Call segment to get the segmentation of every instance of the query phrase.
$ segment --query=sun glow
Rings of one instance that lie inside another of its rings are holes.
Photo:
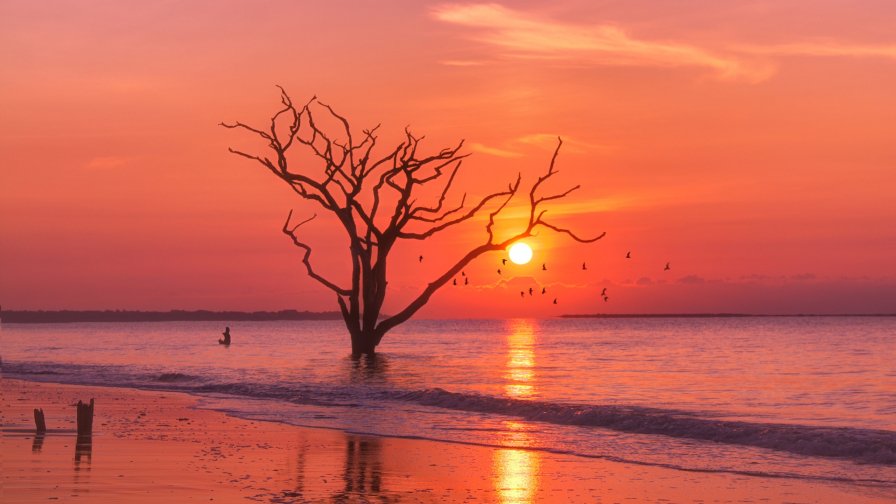
[[[517,242],[510,246],[508,252],[510,259],[513,263],[521,265],[526,264],[532,259],[533,251],[529,245],[523,242]]]

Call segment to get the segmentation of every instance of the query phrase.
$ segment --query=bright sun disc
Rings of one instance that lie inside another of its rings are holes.
[[[513,263],[522,265],[528,263],[532,258],[533,252],[530,246],[523,242],[516,242],[509,248],[508,252],[510,259]]]

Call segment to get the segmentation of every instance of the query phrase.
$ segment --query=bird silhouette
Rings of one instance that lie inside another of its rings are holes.
[[[630,259],[631,257],[631,251],[628,251],[625,257],[626,259]]]
[[[453,279],[453,285],[456,286],[457,284],[457,279],[455,279],[457,278]]]
[[[601,296],[606,296],[606,293],[607,289],[608,288],[604,287],[601,292]]]
[[[502,265],[506,265],[507,260],[506,258],[502,258]]]
[[[520,291],[521,298],[524,298],[525,297],[525,293],[524,291]]]
[[[668,261],[665,266],[664,271],[667,271],[671,269],[670,267],[670,263]]]
[[[587,270],[586,264],[584,261],[582,264],[582,270]]]
[[[423,260],[423,255],[420,255],[419,258],[419,262],[422,262]]]
[[[528,290],[530,296],[534,295],[533,294],[533,289],[531,286]]]
[[[497,271],[497,274],[500,275],[501,275],[501,271],[500,267]]]
[[[466,277],[464,276],[466,276],[464,271],[461,272],[462,276]]]
[[[464,281],[464,285],[468,285],[469,283],[469,278],[467,277],[465,277]]]
[[[543,263],[542,268],[543,271],[547,271],[546,265],[547,264]]]
[[[557,305],[555,304],[558,304],[558,302],[557,298],[554,298],[553,303],[553,304]]]
[[[546,287],[545,289],[543,286],[542,291],[541,293],[544,294],[546,293]]]
[[[604,302],[607,302],[609,298],[608,296],[604,296],[603,298]]]

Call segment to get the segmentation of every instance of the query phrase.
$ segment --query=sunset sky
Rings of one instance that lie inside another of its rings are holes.
[[[382,145],[394,145],[407,124],[433,152],[464,139],[466,159],[454,199],[501,190],[521,172],[526,186],[545,172],[558,135],[564,137],[554,188],[583,187],[549,211],[556,222],[587,235],[608,234],[594,244],[579,244],[545,230],[529,242],[536,251],[532,263],[496,273],[502,255],[484,256],[468,269],[469,287],[444,286],[421,317],[549,316],[563,313],[714,312],[773,313],[896,313],[896,3],[889,1],[582,1],[465,3],[425,2],[229,2],[5,1],[0,8],[0,304],[5,309],[337,309],[333,295],[304,276],[299,253],[279,230],[289,210],[306,217],[317,211],[261,167],[227,152],[229,145],[262,152],[265,147],[244,133],[219,127],[218,122],[238,120],[263,126],[279,105],[277,83],[302,104],[315,94],[349,118],[359,131],[382,122]],[[485,238],[481,221],[430,243],[409,242],[394,256],[387,313],[395,311],[426,282]],[[347,278],[348,255],[325,218],[304,227],[320,268],[335,278]],[[519,298],[528,286],[545,287],[551,295]],[[501,225],[514,226],[513,207]]]

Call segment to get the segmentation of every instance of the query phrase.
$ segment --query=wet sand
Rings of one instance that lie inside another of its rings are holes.
[[[334,430],[303,428],[275,423],[243,420],[213,411],[196,409],[196,397],[176,393],[38,383],[2,379],[2,501],[11,503],[54,502],[358,502],[389,503],[393,502],[600,503],[656,502],[707,503],[721,502],[790,503],[893,503],[893,490],[790,479],[773,479],[725,474],[688,472],[512,448],[494,448],[421,440],[355,435]],[[74,403],[96,398],[94,433],[89,443],[76,443]],[[32,408],[43,407],[50,432],[41,438],[34,435]]]

